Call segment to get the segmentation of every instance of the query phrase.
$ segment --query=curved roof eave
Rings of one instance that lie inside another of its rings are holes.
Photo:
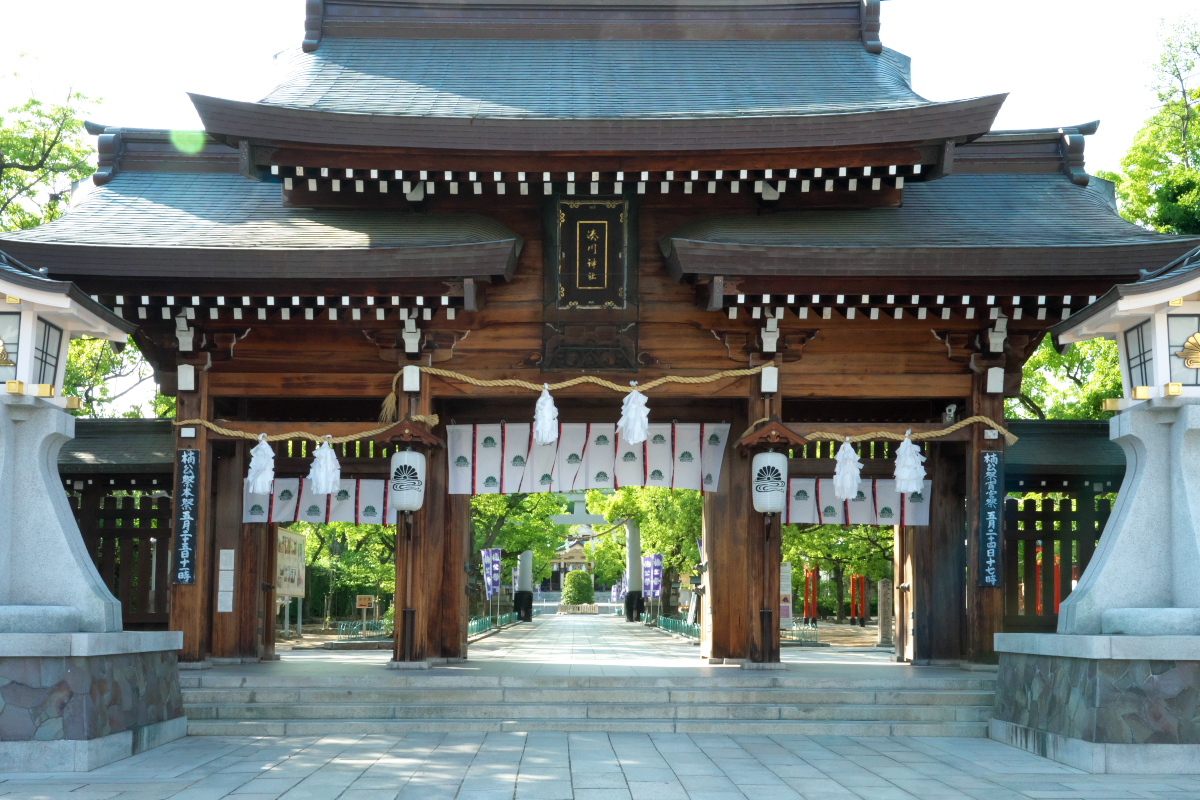
[[[500,118],[409,116],[320,111],[190,94],[208,133],[224,137],[317,146],[354,146],[519,152],[627,151],[638,152],[794,149],[798,147],[837,147],[972,139],[988,132],[1007,94],[916,106],[841,113],[783,116],[713,116],[666,118]]]

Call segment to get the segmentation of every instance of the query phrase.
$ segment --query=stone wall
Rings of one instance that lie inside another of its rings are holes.
[[[1001,653],[994,716],[998,720],[1057,735],[1088,742],[1122,744],[1200,744],[1200,661],[1095,659],[1013,653]]]
[[[177,655],[175,651],[156,651],[127,654],[61,657],[0,657],[0,741],[90,740],[174,719],[183,716],[182,700],[177,677]]]

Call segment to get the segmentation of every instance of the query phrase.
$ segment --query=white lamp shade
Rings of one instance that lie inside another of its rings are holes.
[[[763,452],[755,455],[752,462],[753,504],[755,511],[762,513],[781,513],[786,509],[787,493],[787,454],[779,452]]]
[[[399,512],[414,511],[422,508],[424,495],[426,474],[426,458],[424,454],[410,450],[394,452],[390,464],[389,497],[390,506]]]

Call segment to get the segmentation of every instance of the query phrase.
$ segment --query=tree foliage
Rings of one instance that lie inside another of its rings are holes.
[[[10,109],[0,119],[0,231],[31,228],[59,217],[64,211],[72,184],[91,175],[95,169],[90,162],[93,149],[85,133],[81,114],[89,99],[78,93],[68,90],[62,103],[47,103],[36,97]]]
[[[1022,392],[1018,397],[1007,401],[1007,414],[1013,417],[1048,419],[1105,419],[1112,415],[1102,409],[1103,399],[1122,396],[1122,382],[1116,343],[1105,339],[1095,339],[1073,345],[1065,355],[1058,353],[1048,335],[1023,367]]]
[[[575,570],[566,574],[563,584],[562,603],[568,605],[578,605],[591,604],[595,602],[595,597],[592,574],[583,570]]]
[[[312,574],[307,599],[311,615],[330,617],[353,614],[352,598],[358,594],[372,594],[389,599],[395,590],[395,562],[396,528],[379,525],[357,525],[350,523],[316,524],[297,521],[288,527],[292,532],[306,534],[306,562]]]
[[[1155,79],[1154,88],[1161,106],[1145,123],[1122,161],[1120,174],[1103,172],[1099,175],[1116,183],[1122,216],[1160,232],[1200,234],[1200,77],[1200,26],[1194,18],[1163,27],[1160,61],[1154,66]]]
[[[675,490],[653,487],[624,487],[611,494],[593,490],[587,494],[589,512],[604,515],[611,523],[620,524],[627,520],[637,520],[640,528],[642,553],[663,555],[664,571],[691,572],[699,561],[699,543],[702,533],[702,494],[694,490]],[[625,573],[625,531],[614,529],[611,535],[599,537],[592,545],[598,579],[606,583],[615,583]]]
[[[539,581],[549,577],[556,549],[567,539],[569,527],[553,523],[550,517],[564,513],[565,501],[558,495],[547,493],[530,494],[486,494],[473,496],[471,501],[474,548],[471,554],[472,563],[481,566],[480,550],[499,547],[502,551],[503,575],[509,575],[521,552],[532,549],[534,580]]]
[[[118,401],[149,381],[153,380],[153,371],[132,340],[119,352],[104,340],[84,338],[71,341],[69,349],[63,389],[64,396],[79,397],[83,406],[75,415],[94,418],[118,416],[114,408]],[[119,415],[129,419],[147,416],[169,417],[174,415],[175,399],[156,392],[149,408],[133,405]]]

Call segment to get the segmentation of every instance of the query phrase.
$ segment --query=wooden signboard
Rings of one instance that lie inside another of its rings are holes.
[[[200,450],[188,448],[178,450],[176,460],[176,475],[172,570],[172,583],[179,585],[192,585],[196,583],[195,547],[198,497],[197,492],[200,470]]]
[[[1002,556],[1004,501],[1004,455],[1002,451],[985,451],[980,453],[980,506],[979,587],[999,587],[1003,585],[1003,560]]]
[[[356,608],[363,609],[369,609],[374,607],[375,601],[375,597],[370,595],[356,595]]]

